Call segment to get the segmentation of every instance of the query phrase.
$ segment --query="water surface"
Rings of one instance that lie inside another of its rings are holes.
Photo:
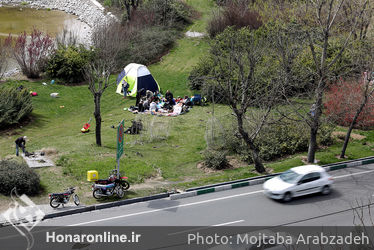
[[[88,27],[87,25],[78,20],[76,16],[66,13],[62,11],[37,9],[21,7],[0,7],[0,35],[6,36],[10,33],[16,35],[21,33],[25,30],[29,34],[34,26],[35,27],[40,30],[49,34],[54,37],[57,34],[62,31],[65,26],[68,30],[72,30],[75,32],[80,33],[79,31]]]

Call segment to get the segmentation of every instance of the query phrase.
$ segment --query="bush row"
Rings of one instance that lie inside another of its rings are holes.
[[[256,145],[260,150],[260,156],[262,160],[269,161],[282,157],[300,152],[304,152],[308,149],[309,137],[309,132],[307,127],[303,123],[293,122],[286,122],[288,123],[279,124],[266,127],[261,133],[257,141],[259,143]],[[244,141],[238,136],[238,132],[231,129],[225,130],[222,136],[224,137],[223,143],[220,148],[213,149],[209,149],[204,152],[204,157],[205,165],[214,169],[222,169],[228,166],[226,159],[226,154],[234,154],[239,155],[241,159],[249,163],[253,163],[251,153]],[[326,124],[321,127],[318,136],[318,144],[324,146],[331,145],[333,141],[332,134],[334,127],[330,125]]]

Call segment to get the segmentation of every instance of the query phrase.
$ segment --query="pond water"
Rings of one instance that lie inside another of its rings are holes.
[[[66,13],[62,11],[48,10],[39,10],[30,8],[20,7],[0,7],[0,35],[6,36],[10,33],[15,35],[24,32],[22,31],[30,32],[34,26],[38,29],[49,34],[54,37],[66,27],[69,30],[79,33],[80,30],[89,28],[88,26],[82,22],[78,20],[76,16]]]
[[[16,36],[26,31],[29,35],[34,27],[54,37],[65,29],[70,32],[73,32],[76,36],[79,43],[85,44],[88,36],[88,32],[90,29],[88,25],[82,22],[75,16],[61,11],[27,8],[23,7],[0,7],[0,39],[3,39],[10,34]],[[7,71],[17,67],[17,62],[13,59],[9,58],[7,61]]]

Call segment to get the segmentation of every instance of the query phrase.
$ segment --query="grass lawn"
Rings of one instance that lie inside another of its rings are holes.
[[[94,105],[93,98],[86,85],[70,87],[56,84],[44,86],[41,81],[10,81],[3,84],[15,87],[21,85],[39,94],[33,98],[32,120],[25,126],[0,132],[0,158],[10,157],[15,154],[14,140],[21,135],[27,135],[29,139],[26,145],[29,152],[52,147],[58,152],[52,157],[58,166],[36,170],[41,177],[44,193],[33,199],[38,203],[48,203],[48,192],[59,192],[70,186],[77,186],[82,203],[89,204],[96,202],[90,190],[91,185],[86,180],[86,171],[97,170],[101,178],[106,178],[109,171],[115,167],[116,145],[116,127],[121,120],[125,119],[125,127],[129,127],[133,119],[142,120],[145,130],[139,135],[125,135],[124,156],[120,160],[121,169],[129,179],[132,187],[125,197],[126,198],[161,192],[175,188],[184,188],[255,176],[254,167],[246,164],[239,168],[207,172],[197,167],[202,158],[202,152],[206,147],[205,135],[208,123],[212,113],[212,106],[195,107],[187,114],[176,117],[159,117],[139,114],[135,115],[123,109],[135,104],[135,100],[130,98],[126,99],[115,93],[115,76],[111,76],[111,86],[104,92],[101,105],[102,113],[102,148],[95,145],[95,122],[93,117]],[[173,48],[160,62],[150,66],[150,70],[164,91],[170,89],[176,97],[194,94],[188,89],[187,78],[192,68],[209,48],[208,38],[189,38],[185,37],[178,40]],[[374,131],[353,131],[367,137],[362,140],[353,140],[348,148],[347,153],[350,159],[372,155],[374,144]],[[200,11],[202,17],[185,30],[205,31],[206,21],[212,12],[213,0],[185,0],[189,4]],[[301,165],[304,153],[287,157],[276,162],[265,163],[267,167],[273,168],[275,172],[283,171],[293,166]],[[336,157],[343,143],[337,140],[334,145],[318,152],[316,158],[323,164],[339,161]],[[221,105],[214,105],[216,116],[233,118],[228,107]],[[84,135],[79,130],[91,118],[92,131]],[[59,92],[59,98],[50,98],[51,92]],[[5,204],[8,198],[0,195],[0,203]]]

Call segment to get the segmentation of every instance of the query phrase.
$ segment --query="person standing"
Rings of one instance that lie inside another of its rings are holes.
[[[25,152],[25,146],[27,138],[27,136],[25,136],[17,138],[15,142],[16,146],[16,156],[19,156],[19,148],[21,148],[24,154]]]
[[[129,85],[124,79],[122,83],[123,98],[126,98],[128,92],[129,86]]]

